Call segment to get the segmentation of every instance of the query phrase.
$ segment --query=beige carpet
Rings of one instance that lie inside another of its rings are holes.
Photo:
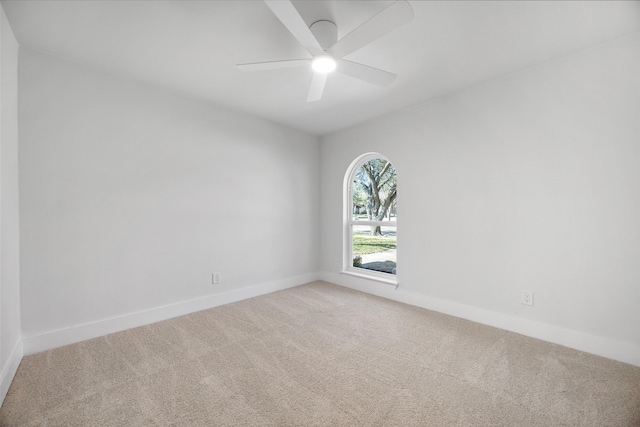
[[[0,412],[0,426],[449,426],[640,426],[640,368],[485,326],[367,295],[322,282],[318,282],[26,357],[24,358]]]

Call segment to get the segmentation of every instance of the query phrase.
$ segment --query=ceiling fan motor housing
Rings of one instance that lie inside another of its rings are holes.
[[[336,24],[330,21],[326,20],[320,20],[313,23],[309,28],[316,39],[322,48],[325,51],[335,44],[337,41],[337,28]]]

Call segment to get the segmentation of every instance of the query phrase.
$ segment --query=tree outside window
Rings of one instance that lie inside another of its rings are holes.
[[[368,156],[352,173],[352,178],[350,188],[350,205],[351,219],[349,223],[349,233],[352,264],[352,268],[367,270],[376,274],[396,274],[397,264],[397,176],[394,166],[386,158]]]

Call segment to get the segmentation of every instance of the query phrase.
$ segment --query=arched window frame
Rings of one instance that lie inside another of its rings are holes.
[[[398,224],[397,217],[395,221],[355,221],[353,218],[353,205],[352,188],[356,173],[364,163],[374,159],[383,159],[393,164],[395,169],[395,164],[389,160],[386,156],[376,152],[370,152],[361,155],[352,162],[345,175],[343,186],[344,191],[343,212],[343,247],[342,274],[345,274],[377,281],[392,285],[397,287],[399,283],[397,274],[389,274],[361,268],[353,267],[353,247],[352,230],[354,225],[365,225],[391,227],[395,227],[396,231],[396,236],[398,236]],[[398,257],[398,251],[396,248],[396,257]]]

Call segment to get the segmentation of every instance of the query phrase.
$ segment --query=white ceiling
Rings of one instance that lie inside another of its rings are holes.
[[[396,82],[383,89],[341,74],[330,75],[323,97],[319,102],[307,103],[306,96],[312,72],[302,67],[251,73],[237,70],[236,63],[305,58],[310,57],[262,1],[42,1],[1,1],[17,39],[22,46],[81,63],[113,73],[141,80],[188,96],[197,97],[225,107],[255,114],[318,135],[325,134],[489,80],[617,38],[640,31],[640,2],[634,1],[557,1],[410,1],[416,15],[414,20],[345,58],[399,74]],[[338,25],[339,38],[388,5],[391,1],[295,1],[295,5],[308,25],[319,19],[330,19]]]

